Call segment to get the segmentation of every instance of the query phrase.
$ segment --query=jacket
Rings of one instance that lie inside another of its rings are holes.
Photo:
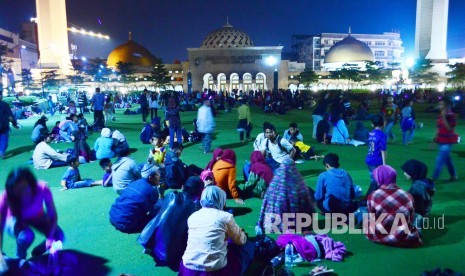
[[[331,210],[330,201],[332,197],[338,200],[342,204],[341,209],[346,209],[342,207],[349,207],[352,201],[355,196],[354,186],[352,180],[350,176],[346,171],[342,169],[334,168],[320,174],[317,181],[316,191],[314,196],[316,201],[322,202],[325,209],[329,211],[341,211],[339,210]]]
[[[169,151],[166,155],[164,164],[165,166],[165,181],[168,187],[172,189],[180,189],[187,179],[187,176],[185,172],[185,167],[183,163],[176,154],[175,152]]]
[[[53,160],[66,161],[67,161],[67,154],[63,154],[59,153],[49,146],[46,142],[42,141],[36,147],[32,155],[34,166],[37,169],[48,169],[51,165],[53,161]]]
[[[199,108],[198,112],[197,121],[197,128],[200,133],[211,133],[214,131],[215,127],[215,123],[213,115],[211,108],[204,105],[203,106]]]
[[[195,202],[193,198],[186,193],[174,191],[164,198],[158,201],[155,207],[156,216],[149,222],[142,232],[138,239],[138,243],[144,247],[151,254],[158,266],[167,266],[176,272],[179,268],[179,264],[182,260],[182,256],[187,246],[188,232],[188,228],[187,221],[191,214],[200,209],[200,206]]]
[[[229,163],[222,160],[218,160],[213,167],[212,171],[215,177],[216,185],[226,192],[231,194],[234,199],[239,198],[239,194],[237,189],[236,180],[236,169],[235,165]]]

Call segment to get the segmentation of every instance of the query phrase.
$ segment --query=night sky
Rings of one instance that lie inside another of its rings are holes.
[[[223,26],[229,16],[229,23],[236,28],[245,32],[250,36],[256,46],[267,46],[284,45],[284,51],[290,51],[291,34],[315,34],[323,32],[347,32],[350,25],[353,33],[378,33],[399,31],[405,47],[405,57],[413,54],[416,6],[416,0],[323,0],[319,1],[309,0],[280,1],[276,0],[237,0],[233,1],[219,0],[189,0],[164,1],[156,0],[67,0],[67,14],[68,22],[88,30],[109,34],[112,40],[104,45],[109,49],[128,40],[128,31],[133,31],[133,39],[147,48],[156,56],[161,57],[165,63],[171,63],[176,59],[183,61],[187,59],[187,48],[195,48],[200,46],[204,38],[212,31]],[[449,57],[463,57],[465,53],[465,0],[449,0],[449,16],[448,45]],[[35,0],[0,0],[0,27],[14,31],[19,31],[21,22],[26,21],[35,14]]]

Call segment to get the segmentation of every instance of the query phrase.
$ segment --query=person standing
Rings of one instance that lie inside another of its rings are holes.
[[[10,122],[12,123],[15,128],[20,128],[19,127],[11,109],[8,104],[3,101],[3,96],[0,92],[0,158],[3,159],[5,158],[5,154],[8,146],[8,142],[10,129]]]
[[[385,124],[384,131],[388,139],[392,139],[393,144],[396,140],[396,138],[392,130],[397,120],[398,110],[398,108],[396,104],[394,104],[394,99],[392,95],[389,95],[386,100],[386,104],[384,106],[381,110],[381,111],[384,115],[384,120]]]
[[[51,116],[53,116],[55,112],[55,104],[52,99],[52,96],[48,96],[47,102],[48,104],[49,111]]]
[[[87,98],[84,92],[82,91],[80,91],[77,98],[78,108],[79,106],[80,113],[84,114],[86,110],[87,102]]]
[[[94,123],[98,121],[104,122],[105,121],[103,112],[104,110],[105,98],[103,94],[101,93],[100,88],[96,88],[95,90],[95,94],[93,96],[91,100],[91,110],[93,107],[94,117]]]
[[[182,132],[181,121],[179,112],[180,112],[177,99],[173,96],[168,99],[168,102],[166,110],[166,120],[168,120],[169,126],[169,133],[170,139],[169,143],[171,148],[173,147],[174,139],[175,134],[176,136],[177,142],[182,145]]]
[[[215,129],[215,122],[212,111],[210,107],[211,103],[209,99],[205,99],[203,105],[199,108],[197,118],[197,126],[198,130],[203,136],[202,140],[203,144],[204,153],[209,153],[211,148],[212,138],[212,134]]]
[[[434,140],[438,145],[439,151],[438,155],[436,159],[436,164],[432,179],[435,181],[438,179],[443,166],[446,165],[450,176],[450,181],[456,181],[458,178],[455,168],[452,162],[451,156],[451,152],[452,144],[458,143],[458,135],[454,131],[456,124],[456,119],[455,115],[452,111],[452,102],[450,98],[444,97],[439,103],[439,109],[440,113],[436,124],[437,130],[436,136]]]
[[[149,90],[145,89],[144,90],[140,96],[139,97],[139,101],[142,117],[143,124],[144,123],[146,123],[146,119],[148,115],[149,107],[148,99],[147,97],[148,91]]]
[[[246,135],[246,139],[249,140],[250,138],[250,134],[252,130],[251,120],[250,109],[248,105],[247,106],[247,101],[246,99],[242,99],[241,103],[242,103],[240,107],[238,109],[238,119],[239,121],[237,126],[237,130],[239,133],[241,143],[245,143],[244,136],[244,131]]]
[[[152,121],[154,117],[158,117],[157,113],[158,111],[159,106],[158,101],[158,96],[159,94],[155,92],[152,92],[150,96],[149,105],[150,103],[150,109],[151,119]]]
[[[313,124],[313,131],[312,136],[315,140],[316,138],[317,128],[318,124],[323,118],[323,117],[326,112],[328,105],[332,102],[329,98],[330,94],[328,93],[323,93],[325,94],[321,94],[321,96],[313,113],[312,112]]]

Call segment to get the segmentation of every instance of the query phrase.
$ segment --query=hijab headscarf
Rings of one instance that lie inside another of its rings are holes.
[[[267,163],[266,163],[265,159],[260,151],[253,151],[250,158],[251,164],[250,168],[250,172],[252,172],[263,179],[267,185],[270,183],[273,177],[273,173],[271,169]]]
[[[396,183],[396,179],[397,173],[394,168],[388,165],[382,165],[377,167],[377,168],[373,170],[373,176],[375,180],[378,185],[379,188],[383,185],[387,185],[394,184]]]
[[[118,130],[114,130],[112,134],[112,138],[113,138],[119,141],[119,142],[123,142],[127,140],[126,139],[124,135]]]
[[[224,151],[220,148],[215,148],[217,149],[213,150],[213,155],[211,160],[207,165],[205,169],[208,170],[212,170],[214,164],[217,162],[218,158],[222,156],[223,152]]]
[[[236,165],[236,155],[234,151],[230,149],[225,149],[227,150],[224,150],[222,155],[221,155],[220,159],[230,164],[235,165]]]
[[[101,137],[108,138],[111,136],[111,130],[108,128],[103,128],[101,131]]]
[[[203,170],[201,174],[200,173],[200,178],[203,182],[204,181],[209,178],[213,179],[212,180],[212,184],[215,184],[216,183],[213,172],[210,170]]]
[[[427,178],[427,174],[428,170],[426,164],[420,161],[413,159],[409,159],[411,160],[406,161],[401,167],[402,170],[410,176],[412,181],[420,180],[423,179]]]
[[[203,208],[214,208],[222,211],[226,203],[226,193],[220,188],[216,186],[207,186],[203,191],[201,197],[200,203]]]

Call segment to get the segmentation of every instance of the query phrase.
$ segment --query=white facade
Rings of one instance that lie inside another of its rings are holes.
[[[66,0],[36,0],[37,21],[38,33],[38,42],[40,61],[39,67],[42,69],[55,69],[59,68],[62,74],[68,75],[72,73],[72,68],[70,58],[68,39],[67,27],[66,4]]]
[[[293,42],[292,49],[297,55],[297,61],[305,63],[307,68],[309,68],[315,71],[321,71],[323,68],[324,59],[326,54],[332,46],[343,39],[348,36],[348,34],[340,33],[320,33],[322,34],[303,36],[293,36]],[[404,51],[399,33],[394,33],[386,32],[382,34],[349,34],[353,37],[365,43],[369,46],[373,53],[375,61],[379,62],[385,67],[389,67],[390,62],[391,63],[401,62]]]
[[[415,43],[415,54],[416,58],[425,58],[433,60],[433,62],[447,62],[447,50],[446,52],[447,40],[448,10],[449,4],[449,0],[417,0],[416,22]]]

